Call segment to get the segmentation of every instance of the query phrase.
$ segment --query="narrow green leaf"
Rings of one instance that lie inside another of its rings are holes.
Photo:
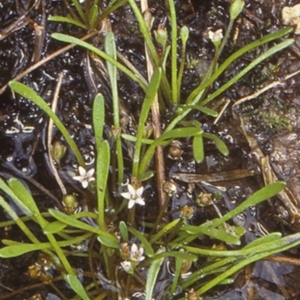
[[[282,234],[279,232],[275,232],[271,233],[267,234],[269,235],[263,236],[254,240],[245,246],[244,249],[250,248],[260,244],[268,242],[273,241],[282,237]]]
[[[102,95],[103,94],[97,94],[95,97],[93,105],[93,118],[94,134],[96,141],[96,145],[100,145],[103,139],[103,132],[105,121],[105,110],[104,99]]]
[[[152,76],[148,87],[146,93],[143,103],[138,124],[138,130],[137,130],[135,150],[133,160],[133,165],[132,176],[134,177],[138,177],[138,173],[141,153],[142,141],[144,130],[144,126],[147,120],[149,113],[151,107],[158,90],[160,84],[161,76],[161,68],[156,68]]]
[[[23,221],[18,216],[14,211],[4,199],[1,195],[0,197],[0,205],[3,209],[6,213],[7,212],[12,219],[17,224],[24,234],[28,237],[31,242],[35,243],[39,243],[39,241],[35,236],[29,229]],[[7,187],[7,188],[9,191],[9,193],[14,195],[13,197],[16,199],[18,198],[13,194],[11,190]],[[29,213],[27,214],[31,216],[31,212],[26,208],[29,212]],[[0,177],[0,182],[3,183],[4,183],[1,178]],[[18,199],[18,202],[22,203],[21,200]]]
[[[98,150],[97,152],[96,175],[97,198],[98,204],[98,220],[99,226],[101,230],[105,230],[105,197],[107,186],[108,176],[110,164],[110,148],[108,143],[105,139],[105,141],[101,142],[101,144],[96,146]]]
[[[99,242],[105,246],[110,247],[108,248],[120,249],[120,247],[121,247],[119,243],[114,241],[113,240],[108,238],[104,236],[98,236],[97,238]]]
[[[213,220],[214,221],[204,223],[204,224],[199,226],[208,227],[216,227],[220,225],[242,212],[248,208],[252,206],[254,206],[261,202],[274,196],[279,192],[286,186],[285,182],[278,181],[269,185],[264,187],[256,192],[243,202],[237,207],[229,212],[221,218]]]
[[[71,24],[82,28],[87,29],[86,25],[80,21],[78,20],[72,19],[74,18],[59,16],[49,16],[48,19],[49,21],[62,22]]]
[[[240,245],[240,237],[238,236],[234,233],[227,232],[224,228],[220,227],[221,228],[213,228],[209,227],[205,228],[205,227],[186,225],[181,228],[181,230],[185,231],[191,235],[188,235],[186,239],[182,240],[182,243],[188,243],[204,234],[212,238],[214,238],[227,243],[230,244],[236,245]]]
[[[253,255],[250,257],[244,256],[246,258],[236,263],[230,268],[204,285],[197,291],[200,295],[204,293],[230,276],[247,265],[248,265],[265,257],[272,255],[276,253],[285,251],[299,245],[300,243],[300,237],[299,233],[293,235],[276,240],[270,243],[266,243],[267,247],[264,251],[251,253]],[[268,249],[269,245],[274,243],[278,245],[279,240],[283,240],[287,238],[285,242],[281,243],[284,245],[281,247],[273,247],[273,245]]]
[[[286,48],[294,43],[294,39],[286,39],[286,40],[276,45],[264,52],[250,63],[250,64],[238,73],[238,74],[228,81],[222,86],[208,97],[202,101],[201,102],[200,104],[204,106],[205,105],[214,99],[226,90],[232,85],[235,83],[252,69],[264,60],[276,53]]]
[[[75,219],[70,216],[63,213],[59,211],[53,209],[49,209],[49,213],[55,218],[65,224],[90,232],[95,233],[98,235],[103,236],[113,241],[117,242],[117,240],[115,236],[109,233],[89,225],[85,223]]]
[[[99,1],[95,0],[90,11],[89,18],[89,24],[91,29],[94,29],[95,27],[98,15],[98,11],[99,11],[97,3]]]
[[[150,238],[150,244],[152,244],[162,237],[163,236],[168,233],[176,227],[181,221],[181,219],[176,219],[172,221],[164,226],[163,228]]]
[[[14,202],[21,210],[25,215],[30,216],[32,215],[31,211],[26,207],[20,199],[16,196],[8,185],[0,178],[0,189],[14,201]],[[5,209],[10,215],[14,221],[18,217],[15,212],[11,209],[7,210]]]
[[[209,86],[227,69],[229,65],[235,61],[244,54],[256,48],[269,42],[284,36],[292,31],[292,28],[288,27],[289,28],[283,28],[275,32],[265,36],[261,39],[259,39],[247,45],[241,49],[240,49],[234,53],[223,62],[220,66],[212,75],[208,80],[200,84],[189,96],[186,103],[190,104],[191,103],[195,104],[198,102],[201,91],[208,87]]]
[[[183,258],[181,258],[177,257],[175,260],[175,275],[173,279],[172,285],[171,286],[171,290],[172,294],[176,294],[175,293],[178,283],[179,277],[180,279],[182,265],[183,261]],[[182,249],[179,251],[183,251]]]
[[[55,221],[48,224],[43,228],[43,232],[46,234],[53,234],[61,232],[63,229],[67,227],[67,225],[66,224],[59,221]]]
[[[90,299],[76,275],[71,275],[69,274],[65,276],[65,279],[68,283],[74,292],[76,292],[76,294],[80,296],[81,299],[86,300],[90,300]]]
[[[27,86],[19,82],[14,81],[10,81],[9,84],[10,88],[15,92],[28,99],[38,106],[40,108],[52,119],[54,123],[58,128],[66,140],[73,152],[77,159],[79,163],[82,167],[85,167],[85,163],[79,150],[76,144],[70,135],[68,131],[56,115],[47,104],[37,93]]]
[[[174,0],[169,0],[168,2],[169,6],[171,22],[171,76],[172,96],[172,101],[175,105],[179,103],[178,87],[177,76],[178,72],[177,67],[177,59],[178,61],[177,52],[178,45],[177,36],[177,22],[175,6]]]
[[[202,135],[197,135],[193,137],[193,154],[194,158],[197,163],[201,163],[203,161],[204,157],[204,153],[203,140]]]
[[[225,156],[227,156],[229,153],[229,151],[225,143],[219,138],[216,135],[207,133],[203,133],[203,137],[209,139],[210,139],[214,141],[218,150]]]
[[[122,238],[124,242],[128,242],[128,230],[127,225],[124,221],[120,221],[119,226],[119,230]]]
[[[158,144],[162,141],[170,139],[182,138],[186,137],[190,137],[204,133],[202,128],[188,127],[183,127],[181,128],[177,128],[170,131],[164,133],[155,141],[153,142]]]
[[[120,105],[118,92],[117,75],[117,70],[116,66],[108,61],[106,61],[107,65],[107,69],[109,76],[111,88],[112,95],[113,109],[113,118],[115,130],[121,131],[120,120]],[[116,151],[117,159],[118,167],[117,165],[118,171],[118,181],[119,185],[123,183],[124,177],[124,168],[123,149],[121,141],[121,138],[119,134],[117,134],[116,143]],[[117,60],[117,53],[116,46],[115,37],[112,31],[109,31],[106,35],[104,45],[105,51],[112,59]]]
[[[15,178],[12,178],[8,180],[8,184],[11,189],[14,193],[30,211],[34,220],[39,223],[39,224],[42,228],[45,226],[46,222],[44,218],[42,216],[34,200],[31,195],[21,182]]]
[[[199,105],[183,105],[178,108],[178,112],[179,114],[182,110],[185,111],[193,109],[198,110],[205,114],[209,116],[216,117],[218,116],[218,112],[212,109]]]
[[[43,247],[41,247],[41,244],[23,244],[19,243],[19,244],[7,246],[0,249],[0,257],[5,258],[10,258],[19,256],[29,252],[31,252],[43,249]]]
[[[84,23],[86,23],[87,20],[85,15],[81,7],[81,5],[78,0],[72,0],[73,4],[74,4],[79,15]]]
[[[153,261],[148,270],[147,275],[146,288],[145,290],[146,296],[145,300],[152,300],[152,296],[158,275],[161,265],[163,262],[164,258],[161,258],[154,261]],[[163,247],[159,249],[156,254],[159,254],[164,252],[166,250]]]

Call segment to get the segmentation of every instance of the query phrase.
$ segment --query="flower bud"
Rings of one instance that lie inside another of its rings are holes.
[[[230,5],[230,18],[231,20],[235,20],[242,11],[245,4],[244,0],[232,0],[231,4]]]
[[[51,146],[51,154],[53,159],[59,164],[61,160],[64,156],[67,148],[61,141],[55,141]]]
[[[79,208],[79,202],[76,196],[71,194],[67,195],[65,195],[62,201],[62,204],[64,207],[65,212],[69,214],[73,214],[77,212]]]

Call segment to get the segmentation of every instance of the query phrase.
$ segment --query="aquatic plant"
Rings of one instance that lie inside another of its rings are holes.
[[[286,36],[292,29],[285,28],[255,41],[234,53],[218,66],[218,59],[227,40],[233,23],[243,8],[243,1],[233,0],[230,10],[230,22],[223,39],[219,32],[211,32],[211,39],[215,46],[215,56],[207,73],[186,99],[181,99],[180,93],[185,62],[185,47],[188,37],[187,27],[180,28],[182,46],[181,63],[177,68],[177,27],[174,0],[168,0],[171,20],[171,45],[168,45],[167,33],[165,29],[156,32],[156,41],[162,44],[163,56],[159,57],[150,32],[151,27],[134,0],[128,0],[136,18],[153,64],[153,72],[149,72],[149,81],[141,77],[130,64],[123,64],[118,61],[113,31],[107,33],[103,51],[88,42],[60,33],[52,34],[54,39],[67,43],[72,43],[92,52],[105,61],[112,94],[112,104],[113,123],[110,136],[104,131],[106,109],[103,95],[95,94],[92,113],[96,152],[95,175],[93,169],[87,171],[83,157],[67,129],[48,105],[34,90],[19,82],[13,81],[8,84],[14,92],[32,101],[49,116],[60,131],[77,161],[78,173],[69,176],[78,181],[87,192],[82,210],[77,210],[78,204],[73,197],[64,203],[65,211],[52,208],[46,213],[41,213],[29,190],[17,178],[0,179],[0,188],[22,211],[23,216],[19,216],[1,195],[0,204],[12,220],[0,223],[0,227],[17,224],[28,239],[27,243],[8,240],[1,240],[5,247],[0,249],[0,257],[13,257],[34,251],[40,251],[47,256],[49,263],[46,267],[39,264],[40,271],[38,277],[44,282],[51,283],[54,270],[68,283],[77,295],[75,299],[109,299],[125,298],[143,292],[146,300],[152,299],[153,295],[161,291],[156,289],[158,281],[164,281],[165,299],[170,299],[182,291],[193,291],[198,297],[218,284],[222,284],[241,268],[253,262],[275,253],[287,250],[300,244],[300,234],[296,233],[283,237],[277,232],[259,238],[241,248],[241,238],[245,231],[243,227],[230,225],[228,221],[248,208],[274,196],[284,188],[284,182],[273,183],[261,189],[228,213],[197,226],[190,225],[194,210],[193,206],[183,206],[178,216],[169,221],[167,212],[167,200],[158,204],[159,212],[152,224],[145,221],[137,223],[135,203],[148,208],[149,200],[144,194],[147,182],[155,173],[150,168],[155,151],[175,140],[189,138],[193,139],[193,153],[197,163],[204,159],[203,138],[213,140],[222,154],[226,155],[228,150],[224,142],[215,135],[204,132],[199,121],[187,119],[189,113],[196,110],[206,115],[216,117],[219,113],[206,106],[213,100],[266,58],[292,44],[293,39],[286,39],[272,46],[217,90],[208,95],[209,88],[231,64],[247,52]],[[135,135],[126,134],[121,132],[117,69],[138,83],[145,93]],[[72,0],[77,12],[69,8],[71,17],[51,17],[51,20],[67,22],[85,29],[95,29],[103,14],[98,15],[97,1],[86,1],[93,4],[83,10],[78,0]],[[176,114],[158,136],[145,135],[145,124],[149,118],[158,94],[165,105],[175,109]],[[86,286],[79,275],[79,270],[74,270],[71,263],[73,257],[84,257],[88,260],[97,262],[90,272],[83,271],[83,277],[92,276],[92,282]],[[126,175],[130,180],[124,184],[124,155],[122,146],[125,141],[134,145],[131,160],[131,173]],[[202,246],[197,240],[204,236],[214,239],[224,248],[218,250]],[[46,241],[41,242],[25,223],[30,220],[38,224]],[[169,83],[166,63],[171,50],[171,79]],[[118,178],[111,192],[108,182],[117,173]],[[169,279],[160,278],[160,269],[167,270]],[[198,200],[201,206],[213,204],[210,197],[208,202]],[[111,170],[112,159],[117,159],[117,167]],[[199,261],[206,262],[198,269],[193,266]],[[238,250],[227,250],[231,245],[239,246]],[[113,5],[126,3],[112,1]],[[109,142],[111,136],[115,144]],[[169,194],[175,192],[171,187]]]

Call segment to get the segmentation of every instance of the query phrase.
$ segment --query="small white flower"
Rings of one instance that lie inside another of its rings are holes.
[[[86,171],[83,167],[79,166],[78,170],[80,175],[78,176],[74,176],[73,179],[78,181],[81,182],[83,188],[87,188],[89,183],[90,182],[95,180],[95,178],[93,177],[95,170],[96,169],[91,169],[88,171]]]
[[[142,185],[140,188],[136,189],[130,184],[127,185],[128,191],[128,192],[121,193],[122,197],[123,197],[128,200],[129,200],[128,207],[128,209],[131,209],[135,204],[144,205],[145,205],[145,202],[143,198],[141,197],[144,189],[144,188]]]
[[[124,270],[125,271],[129,273],[131,273],[133,271],[133,267],[131,262],[129,261],[124,261],[120,263],[122,267]]]
[[[145,256],[143,256],[144,252],[144,250],[141,246],[138,250],[137,244],[136,246],[135,242],[133,245],[132,243],[130,254],[130,258],[132,261],[139,262],[143,261],[145,258]]]
[[[223,36],[222,29],[218,29],[218,30],[214,32],[210,30],[209,32],[208,30],[208,36],[210,40],[214,43],[221,41],[223,38]]]

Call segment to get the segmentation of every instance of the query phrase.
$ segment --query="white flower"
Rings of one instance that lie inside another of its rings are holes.
[[[223,38],[223,36],[222,29],[218,29],[218,30],[214,32],[210,30],[209,32],[208,30],[208,36],[210,40],[214,43],[221,41]]]
[[[144,250],[141,246],[138,250],[137,244],[136,246],[135,242],[133,245],[132,243],[130,254],[130,258],[132,261],[139,262],[143,261],[145,258],[145,256],[143,256],[144,252]]]
[[[74,176],[73,179],[78,181],[81,182],[83,188],[87,188],[89,183],[90,182],[95,180],[95,178],[93,177],[95,170],[96,169],[91,169],[88,171],[86,171],[83,167],[79,166],[78,170],[80,175],[78,176]]]
[[[144,205],[145,205],[145,202],[143,198],[141,197],[144,189],[142,185],[140,188],[136,189],[130,184],[128,184],[127,187],[128,188],[128,192],[121,193],[122,197],[123,197],[128,200],[129,200],[128,207],[128,209],[131,209],[135,204]]]
[[[122,267],[124,270],[125,271],[128,273],[133,273],[133,267],[131,262],[129,261],[124,261],[120,263]]]

